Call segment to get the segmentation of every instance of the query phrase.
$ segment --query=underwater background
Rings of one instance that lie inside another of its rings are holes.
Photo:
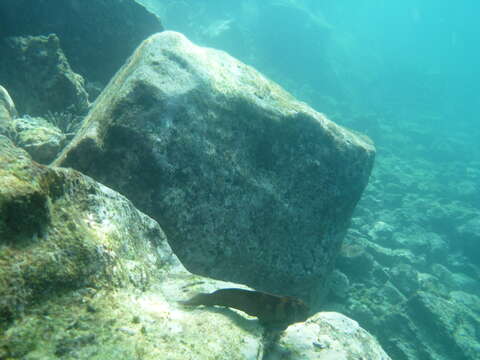
[[[454,2],[446,0],[362,1],[283,0],[203,1],[141,0],[149,9],[159,14],[166,28],[182,32],[199,44],[224,50],[257,69],[336,122],[366,134],[373,139],[377,148],[376,164],[367,189],[357,208],[337,266],[327,307],[347,314],[378,337],[383,347],[393,359],[475,359],[480,353],[480,145],[479,109],[480,101],[480,52],[477,45],[480,32],[476,15],[480,10],[480,3],[472,0]]]
[[[346,358],[412,360],[476,360],[480,358],[480,131],[477,120],[480,101],[478,1],[416,0],[93,0],[0,0],[0,359],[166,359],[274,359]],[[259,322],[227,307],[181,307],[220,288],[251,286],[272,312],[290,303],[293,315],[304,308],[293,279],[315,296],[307,322],[282,323],[281,333],[268,334]],[[336,157],[334,146],[315,131],[324,126],[345,146],[347,157]],[[243,155],[255,164],[246,177],[235,175]],[[344,219],[334,243],[325,229],[336,226],[336,218]],[[290,156],[284,172],[270,171],[283,156]],[[300,104],[260,74],[276,82],[306,104]],[[257,114],[249,96],[267,105]],[[185,253],[198,262],[196,270],[187,266]],[[352,132],[331,124],[309,106]],[[236,86],[240,89],[232,98],[224,94]],[[277,186],[285,179],[300,187]],[[342,238],[353,208],[354,212],[343,243]],[[200,256],[191,250],[198,246],[207,251]],[[230,56],[197,45],[226,51]],[[292,197],[278,196],[287,188]],[[271,298],[280,300],[272,311]],[[272,296],[263,291],[294,298]]]

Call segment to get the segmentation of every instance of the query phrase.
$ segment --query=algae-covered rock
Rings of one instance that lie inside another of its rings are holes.
[[[358,323],[338,313],[328,312],[316,314],[304,323],[295,324],[289,327],[280,337],[277,343],[272,350],[266,357],[266,360],[342,360],[358,359],[381,360],[389,360],[390,358],[384,351],[373,336],[359,326]]]
[[[248,318],[229,309],[187,309],[175,302],[184,298],[186,294],[204,289],[207,282],[186,273],[167,276],[162,283],[146,291],[135,291],[130,288],[122,288],[111,291],[107,289],[85,288],[55,297],[51,297],[37,306],[27,315],[17,320],[13,326],[6,330],[4,336],[0,341],[0,350],[3,344],[4,353],[12,358],[45,359],[65,358],[70,359],[142,359],[149,360],[162,359],[181,360],[185,359],[206,360],[210,359],[261,360],[264,351],[262,336],[263,329],[254,318]],[[219,282],[212,282],[210,286],[219,286]]]
[[[163,32],[145,40],[98,98],[77,136],[54,164],[76,168],[128,196],[140,209],[159,221],[177,255],[189,270],[204,275],[247,284],[261,290],[303,297],[307,302],[322,296],[327,275],[331,270],[354,208],[368,180],[374,157],[374,148],[370,141],[335,124],[264,77],[252,68],[220,51],[196,46],[179,33]]]
[[[357,238],[355,243],[343,243],[336,265],[338,269],[344,272],[353,278],[358,277],[362,275],[369,274],[372,270],[374,266],[374,260],[372,255],[367,252],[367,246],[363,246],[361,241],[358,241]]]
[[[43,164],[47,164],[51,162],[63,147],[66,141],[67,137],[58,127],[42,118],[38,117],[33,117],[25,116],[14,120],[14,125],[16,136],[16,145],[26,150],[35,161]]]
[[[418,292],[415,296],[410,299],[408,303],[408,310],[410,317],[418,324],[417,337],[425,343],[430,344],[431,348],[432,358],[444,358],[468,360],[477,358],[480,351],[480,345],[478,341],[478,327],[480,323],[480,317],[468,307],[461,303],[453,300],[449,300],[424,292]],[[432,341],[432,337],[441,338],[443,342],[438,342]]]
[[[188,273],[172,252],[161,229],[155,221],[140,212],[124,197],[74,170],[48,167],[35,163],[24,150],[17,148],[4,136],[0,137],[0,359],[7,359],[164,359],[177,360],[190,359],[261,360],[270,352],[275,353],[281,334],[276,330],[263,327],[258,319],[233,308],[206,306],[187,306],[180,303],[199,293],[214,291],[218,289],[244,286],[200,277]],[[342,353],[376,357],[376,349],[364,345],[365,337],[356,336],[343,347],[337,342],[331,347]],[[328,339],[340,339],[342,330],[338,327],[331,327]],[[297,324],[281,338],[288,339],[299,328]],[[304,325],[307,329],[318,319],[318,314]],[[292,348],[287,340],[283,340],[278,346]],[[318,359],[315,354],[303,359]],[[352,334],[359,334],[359,330],[355,328]]]
[[[438,296],[424,291],[419,291],[399,306],[390,306],[388,312],[384,312],[380,320],[379,328],[389,329],[378,334],[384,348],[393,358],[413,360],[418,359],[432,359],[447,360],[451,359],[468,360],[478,359],[480,348],[478,341],[478,326],[480,319],[475,312],[479,306],[470,306],[469,302],[478,300],[478,297],[463,293],[451,293],[450,298]]]
[[[457,227],[458,239],[458,243],[460,243],[455,245],[460,247],[469,258],[476,264],[480,264],[479,257],[480,259],[480,216],[476,216]]]
[[[86,112],[89,106],[88,95],[84,87],[84,78],[73,71],[61,47],[59,38],[54,34],[46,36],[34,36],[14,37],[6,39],[0,39],[0,50],[2,54],[0,61],[0,79],[9,90],[14,98],[18,111],[22,114],[26,113],[37,116],[42,116],[50,112],[60,112],[69,111],[79,114]]]
[[[61,40],[63,48],[75,71],[80,73],[91,81],[99,81],[106,83],[140,42],[150,35],[163,30],[159,19],[134,0],[105,0],[89,2],[74,0],[50,0],[46,1],[28,0],[1,0],[0,5],[0,12],[2,16],[0,36],[46,35],[53,33],[57,34]]]
[[[159,225],[152,219],[136,210],[126,198],[74,170],[48,167],[33,162],[25,151],[15,147],[4,135],[0,137],[0,358],[47,359],[61,357],[87,359],[139,358],[156,359],[167,353],[169,359],[196,358],[255,359],[262,350],[261,343],[262,328],[255,318],[247,319],[231,310],[191,309],[180,306],[176,301],[184,300],[196,292],[235,285],[196,277],[188,273],[173,254]]]
[[[0,289],[0,311],[2,324],[16,318],[24,308],[46,296],[87,286],[94,287],[104,284],[133,284],[138,287],[147,287],[152,277],[157,277],[159,270],[165,271],[170,263],[179,264],[168,245],[162,231],[156,222],[137,211],[127,199],[87,177],[73,170],[48,168],[33,162],[25,151],[15,147],[7,138],[2,136],[0,142]]]

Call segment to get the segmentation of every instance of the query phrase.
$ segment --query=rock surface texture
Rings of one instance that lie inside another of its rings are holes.
[[[4,135],[0,138],[0,359],[51,359],[61,357],[84,359],[135,358],[156,359],[167,353],[170,359],[207,359],[213,357],[229,359],[256,359],[261,350],[261,327],[257,321],[250,321],[228,310],[213,312],[182,308],[175,301],[187,298],[190,292],[209,289],[221,286],[236,286],[193,276],[186,271],[171,250],[157,222],[140,212],[124,197],[74,170],[46,167],[33,162],[25,151],[15,147]],[[243,327],[235,325],[237,319],[243,320]],[[204,345],[207,336],[209,346]]]
[[[150,279],[159,276],[159,269],[167,270],[170,264],[181,265],[171,251],[162,231],[154,220],[136,210],[130,202],[119,194],[71,169],[50,168],[33,162],[25,151],[16,147],[4,136],[0,136],[0,291],[0,324],[4,325],[21,313],[22,309],[51,295],[84,287],[93,287],[108,284],[133,284],[141,288],[148,286]]]
[[[272,342],[277,336],[267,336],[258,320],[234,309],[214,307],[185,307],[178,302],[201,292],[210,292],[220,288],[240,286],[193,275],[187,272],[172,252],[158,223],[140,212],[123,196],[74,170],[46,167],[33,162],[25,151],[15,147],[4,135],[0,138],[0,359],[168,359],[172,360],[195,359],[261,360],[275,346]],[[316,337],[323,326],[329,326],[328,338],[333,340],[328,345],[343,353],[362,348],[363,352],[353,351],[352,355],[378,360],[376,348],[365,346],[366,336],[350,338],[343,350],[334,340],[346,333],[342,327],[319,323],[318,314],[304,324],[295,324],[282,339],[281,347],[316,346],[315,341],[327,341]],[[342,320],[353,335],[360,333],[358,327],[351,327],[352,321]],[[295,341],[296,333],[306,333],[309,337]],[[325,359],[312,353],[301,359]]]
[[[358,325],[358,323],[338,313],[329,312],[315,314],[304,323],[295,324],[289,327],[286,331],[282,333],[278,341],[265,358],[265,360],[341,360],[359,359],[380,360],[390,360],[390,358],[384,351],[378,343],[376,339]]]
[[[30,0],[1,0],[0,5],[1,20],[0,25],[0,39],[11,36],[40,35],[57,34],[61,41],[61,45],[70,61],[74,70],[91,81],[99,81],[106,84],[139,43],[150,35],[163,30],[159,19],[134,0],[103,0],[88,2],[73,0],[50,0],[46,1]]]
[[[2,54],[0,61],[0,79],[9,90],[20,114],[38,115],[42,116],[50,112],[55,113],[61,112],[84,113],[88,110],[88,95],[84,87],[84,79],[80,75],[73,72],[60,46],[59,38],[53,34],[46,36],[11,37],[0,43],[0,50]]]
[[[42,118],[35,118],[26,116],[15,119],[13,123],[15,134],[14,140],[16,145],[26,150],[34,160],[42,164],[49,164],[56,156],[63,147],[66,142],[67,137],[59,128],[50,122]]]
[[[374,148],[369,140],[336,125],[252,69],[223,52],[196,46],[182,35],[174,32],[163,32],[144,41],[101,94],[72,143],[56,161],[57,165],[74,167],[128,196],[139,208],[157,220],[165,231],[175,252],[190,271],[222,279],[244,283],[261,290],[303,297],[307,302],[322,295],[326,277],[333,265],[352,212],[368,181],[374,158]]]

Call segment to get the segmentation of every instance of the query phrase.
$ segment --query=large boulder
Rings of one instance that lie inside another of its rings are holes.
[[[242,283],[267,291],[299,296],[309,301],[323,294],[326,276],[332,268],[353,210],[367,183],[374,159],[374,148],[370,141],[335,124],[305,104],[294,99],[291,95],[256,71],[223,52],[196,46],[179,33],[165,32],[151,36],[137,49],[99,97],[76,137],[54,163],[58,165],[74,167],[128,196],[139,208],[157,220],[165,231],[175,252],[191,272]]]
[[[74,70],[91,81],[99,81],[106,84],[139,43],[150,35],[163,30],[159,19],[134,0],[99,0],[86,2],[77,0],[1,0],[0,5],[0,38],[14,36],[57,34],[61,40],[62,46]]]
[[[0,60],[0,79],[9,90],[15,101],[18,111],[22,114],[38,115],[42,116],[48,113],[60,113],[67,112],[79,114],[85,113],[89,106],[87,93],[84,87],[84,79],[78,74],[72,71],[69,63],[60,46],[60,40],[54,33],[47,36],[37,36],[15,37],[0,40],[0,52],[5,55]]]

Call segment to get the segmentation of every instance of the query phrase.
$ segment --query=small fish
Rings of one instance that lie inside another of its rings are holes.
[[[293,323],[303,321],[308,318],[309,310],[307,305],[301,300],[294,297],[275,295],[258,291],[254,291],[236,288],[228,288],[215,291],[211,293],[200,293],[185,301],[180,301],[181,304],[189,306],[213,306],[215,305],[233,308],[243,311],[249,315],[257,317],[262,324],[267,327],[280,328],[284,329]]]

